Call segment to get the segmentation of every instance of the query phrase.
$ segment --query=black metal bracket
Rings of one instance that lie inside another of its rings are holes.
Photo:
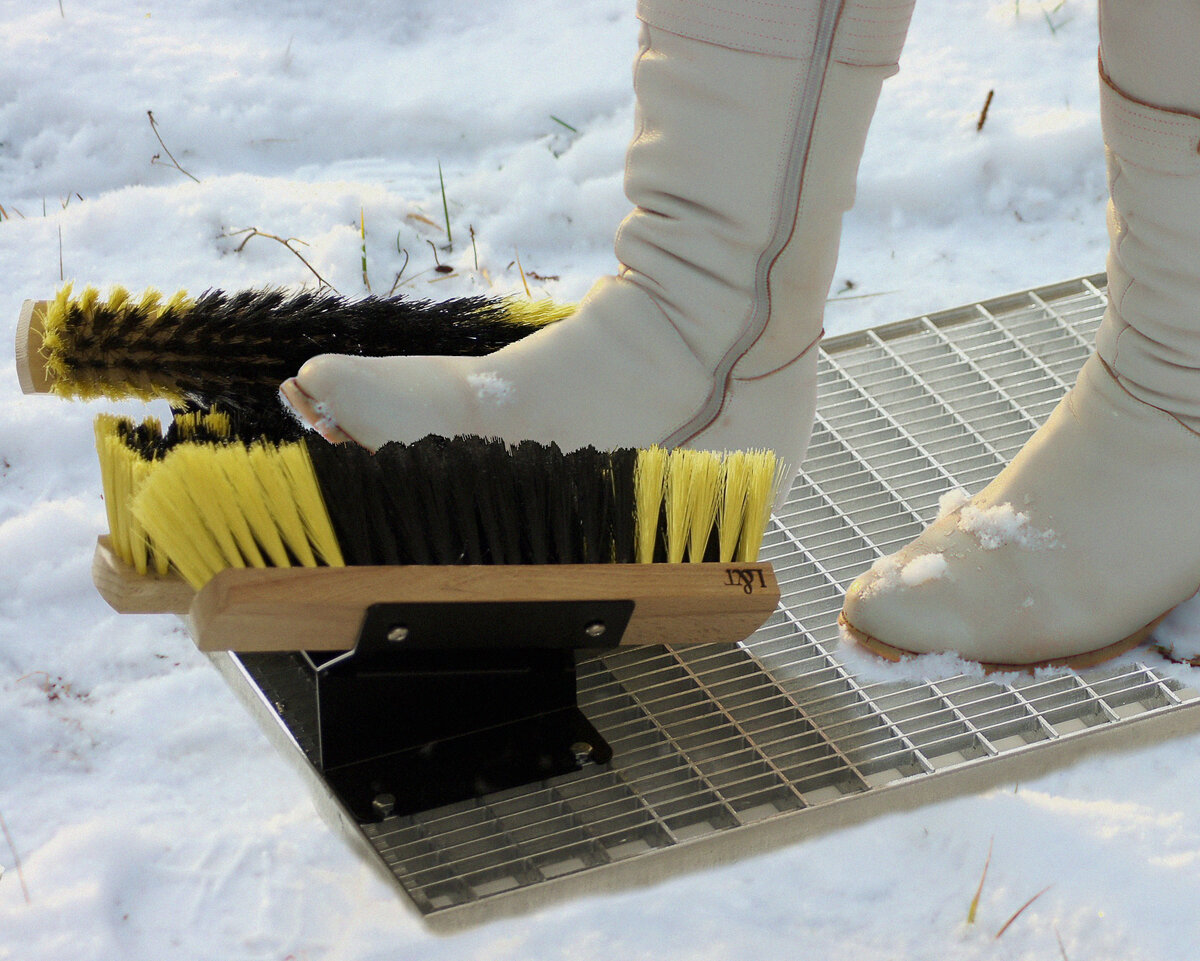
[[[355,649],[333,656],[304,655],[315,677],[320,766],[328,784],[361,822],[415,813],[579,770],[584,763],[604,764],[611,760],[612,750],[579,709],[576,694],[576,651],[617,646],[633,612],[633,601],[566,601],[373,604],[367,609]]]

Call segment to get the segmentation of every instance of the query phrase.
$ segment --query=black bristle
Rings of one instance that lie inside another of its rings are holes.
[[[461,541],[465,564],[484,564],[483,539],[479,524],[478,503],[482,481],[477,472],[482,450],[486,442],[481,437],[456,437],[445,446],[443,453],[445,458],[443,479],[449,490],[453,521]]]
[[[549,527],[549,486],[555,479],[550,477],[545,465],[541,445],[531,441],[524,441],[512,448],[510,454],[518,501],[519,523],[522,534],[522,548],[521,555],[523,563],[545,564],[550,562],[551,546]]]
[[[521,562],[520,509],[514,463],[506,443],[497,439],[490,441],[480,449],[480,461],[477,470],[480,479],[478,503],[478,514],[485,541],[485,548],[490,564],[513,564]]]
[[[446,448],[449,443],[445,438],[428,437],[414,445],[413,482],[417,490],[419,502],[427,519],[427,528],[430,533],[430,545],[434,564],[452,564],[463,563],[464,554],[456,525],[458,520],[451,502],[448,480]]]
[[[428,437],[414,444],[387,443],[375,454],[354,445],[335,445],[310,432],[302,436],[346,564],[517,564],[632,563],[635,557],[634,476],[639,452],[630,448],[604,453],[590,447],[565,454],[555,445],[525,441],[511,447],[499,439]],[[113,428],[126,445],[146,459],[160,458],[180,442],[250,443],[262,439],[262,434],[216,436],[202,424],[185,438],[175,423],[163,434],[153,419],[139,424],[122,417]],[[714,530],[705,556],[715,560],[718,542]],[[655,559],[665,559],[664,538],[660,536]]]
[[[275,398],[278,385],[296,373],[309,358],[322,353],[382,356],[425,354],[476,356],[487,354],[532,333],[535,326],[512,321],[505,301],[481,296],[436,302],[398,297],[351,300],[330,291],[287,292],[268,289],[229,293],[209,290],[188,305],[155,307],[153,314],[130,303],[114,310],[99,300],[86,317],[77,301],[66,305],[63,356],[81,383],[114,383],[178,391],[199,407],[217,405],[228,411],[265,411],[279,406]],[[272,410],[272,421],[283,427]]]
[[[361,448],[333,445],[318,437],[310,436],[305,441],[326,506],[344,558],[348,565],[373,563],[373,545],[370,527],[379,519],[366,514],[364,488],[369,481],[367,477],[370,454]]]
[[[575,489],[575,500],[579,521],[578,557],[581,563],[600,563],[609,561],[612,554],[603,491],[604,483],[602,456],[594,447],[586,447],[567,454],[568,471]]]
[[[576,491],[563,454],[556,444],[549,444],[543,450],[541,459],[548,476],[547,499],[549,528],[553,562],[560,564],[578,563],[578,515],[575,497]]]
[[[418,488],[414,480],[414,453],[408,446],[394,442],[383,445],[376,453],[386,513],[394,534],[402,564],[429,564],[433,562],[424,510],[420,502]]]
[[[362,452],[359,456],[364,482],[362,489],[362,509],[368,519],[368,533],[372,546],[369,563],[374,564],[393,565],[401,563],[401,554],[397,539],[397,527],[390,517],[389,501],[385,493],[385,481],[383,475],[383,462],[376,456],[359,448]]]
[[[612,527],[613,559],[614,563],[633,563],[635,559],[635,545],[636,537],[634,519],[636,502],[634,480],[638,454],[635,449],[625,448],[608,453],[608,493],[612,500],[610,511]]]

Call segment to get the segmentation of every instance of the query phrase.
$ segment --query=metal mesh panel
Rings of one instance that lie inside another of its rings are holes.
[[[977,769],[990,762],[1181,709],[1195,712],[1199,694],[1141,664],[1003,683],[964,676],[902,684],[863,684],[832,656],[843,591],[873,560],[902,546],[936,516],[940,495],[953,488],[980,489],[1049,414],[1085,360],[1104,309],[1103,277],[1093,277],[841,337],[825,343],[820,364],[820,411],[805,468],[767,536],[763,556],[774,563],[784,596],[780,612],[742,646],[623,649],[580,665],[580,705],[615,750],[613,764],[448,808],[360,827],[368,841],[421,911],[434,920],[441,914],[462,915],[511,894],[622,863],[642,863],[670,849],[703,846],[714,838],[749,834],[769,822],[787,822],[796,837],[823,807],[855,804],[886,789]],[[304,677],[277,659],[242,657],[266,704],[287,727],[294,750],[312,754],[311,719],[288,709],[289,691],[302,690]]]

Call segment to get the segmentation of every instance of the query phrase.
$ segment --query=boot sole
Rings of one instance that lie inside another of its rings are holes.
[[[1125,638],[1112,644],[1090,651],[1064,657],[1025,663],[978,662],[986,672],[1023,672],[1030,673],[1040,668],[1059,667],[1074,669],[1087,669],[1104,663],[1145,643],[1155,629],[1169,615],[1169,610]],[[851,636],[858,645],[889,661],[896,662],[906,658],[922,656],[921,654],[893,646],[861,631],[848,622],[843,614],[839,614],[838,625]]]

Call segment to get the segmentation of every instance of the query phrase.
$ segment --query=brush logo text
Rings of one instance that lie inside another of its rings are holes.
[[[756,587],[766,589],[766,584],[762,568],[750,568],[746,569],[726,568],[726,584],[730,586],[741,587],[744,594],[752,595]]]

